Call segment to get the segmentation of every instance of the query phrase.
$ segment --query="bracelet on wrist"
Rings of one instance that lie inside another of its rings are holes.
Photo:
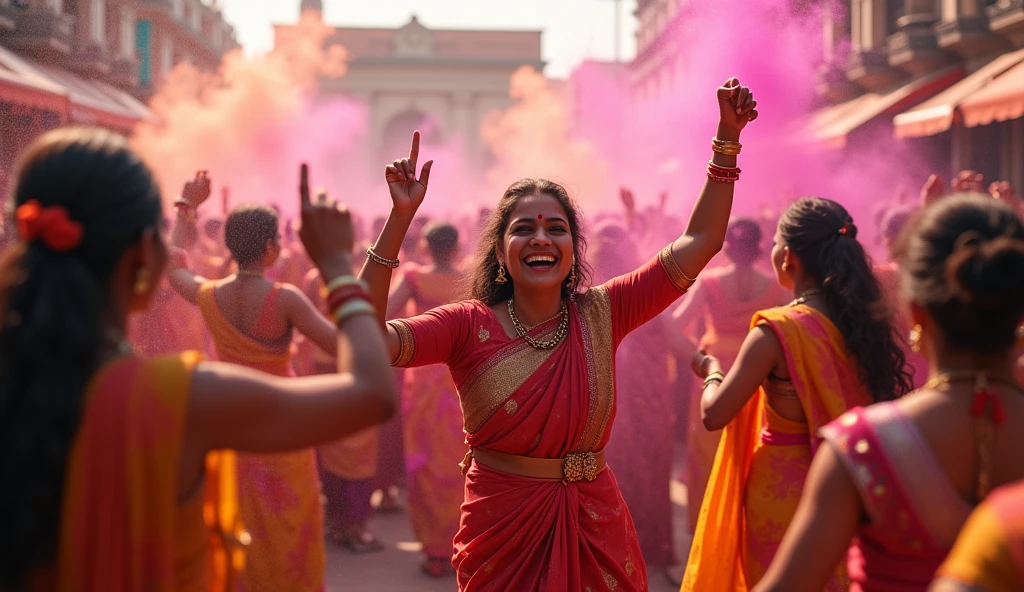
[[[375,263],[391,269],[397,269],[400,265],[400,260],[396,259],[388,259],[377,254],[374,250],[372,246],[367,248],[366,253],[369,259]]]
[[[362,290],[347,290],[343,291],[339,290],[336,294],[334,293],[330,296],[327,305],[327,309],[332,316],[347,303],[356,300],[361,300],[369,302],[367,295]]]
[[[326,284],[326,289],[328,294],[339,288],[349,286],[357,286],[366,291],[368,291],[368,285],[364,282],[353,275],[342,275],[332,280]]]
[[[370,302],[364,299],[355,299],[341,306],[334,314],[335,324],[340,327],[346,321],[354,316],[363,315],[367,315],[376,316],[376,311]]]
[[[716,137],[712,139],[712,150],[717,153],[730,156],[734,156],[739,155],[742,149],[742,144],[734,141],[721,140]]]

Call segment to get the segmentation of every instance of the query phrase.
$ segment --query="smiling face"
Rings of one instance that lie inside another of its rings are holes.
[[[568,214],[556,198],[547,194],[536,194],[520,198],[512,211],[497,253],[498,260],[505,265],[512,280],[517,287],[535,290],[560,290],[563,282],[570,274],[573,263],[573,241]]]

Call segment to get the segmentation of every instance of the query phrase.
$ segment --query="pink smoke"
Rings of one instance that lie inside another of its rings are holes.
[[[132,139],[134,145],[156,172],[167,199],[172,199],[197,170],[209,170],[216,185],[230,187],[233,204],[254,202],[278,205],[286,215],[294,214],[297,204],[298,163],[309,161],[314,184],[335,191],[354,188],[344,181],[362,177],[367,163],[352,149],[360,145],[368,124],[364,105],[340,99],[316,103],[317,79],[322,76],[335,77],[344,75],[347,57],[341,46],[324,49],[324,42],[333,30],[314,19],[304,18],[290,35],[285,34],[274,53],[248,58],[238,52],[227,55],[217,75],[206,75],[186,64],[175,68],[150,104],[158,122],[140,125]]]

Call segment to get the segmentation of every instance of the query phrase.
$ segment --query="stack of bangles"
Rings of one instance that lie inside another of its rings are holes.
[[[331,281],[327,286],[327,310],[339,328],[344,322],[353,317],[364,314],[375,315],[376,311],[370,302],[366,284],[353,276],[342,276]]]
[[[705,379],[703,384],[703,388],[707,389],[710,384],[720,385],[723,382],[725,377],[723,373],[718,371],[716,371],[709,374]]]
[[[715,164],[713,161],[709,161],[707,173],[709,179],[720,182],[733,183],[737,181],[741,172],[740,168],[734,167],[727,167]],[[712,140],[712,150],[716,153],[728,156],[735,156],[741,153],[742,145],[738,142],[720,140],[714,137]]]

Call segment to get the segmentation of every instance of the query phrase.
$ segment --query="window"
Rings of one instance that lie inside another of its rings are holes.
[[[91,7],[91,40],[101,46],[105,46],[106,36],[106,25],[105,0],[92,0]]]
[[[122,57],[131,58],[135,56],[136,50],[136,23],[135,12],[133,8],[129,6],[123,6],[121,10],[120,37],[120,49]]]

